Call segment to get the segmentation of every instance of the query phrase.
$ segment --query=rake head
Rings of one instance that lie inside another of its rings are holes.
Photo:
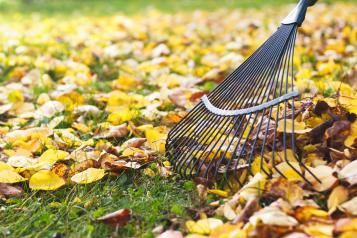
[[[283,20],[281,25],[275,33],[243,63],[207,96],[203,96],[201,100],[169,133],[166,145],[167,154],[178,173],[184,178],[203,177],[209,179],[215,178],[230,184],[244,184],[249,174],[262,173],[270,177],[274,173],[279,173],[282,177],[286,171],[292,171],[308,182],[306,177],[307,173],[316,178],[312,172],[302,163],[298,149],[295,145],[294,128],[294,100],[299,94],[294,90],[293,77],[293,67],[294,47],[297,31],[304,19],[307,7],[313,4],[317,1],[309,0],[301,0],[295,9]]]

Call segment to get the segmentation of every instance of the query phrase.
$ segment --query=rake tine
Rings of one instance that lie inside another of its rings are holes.
[[[287,131],[287,120],[292,120],[292,127],[294,131],[294,99],[298,94],[294,91],[293,82],[289,83],[289,77],[293,78],[293,68],[294,48],[297,31],[304,19],[307,7],[314,4],[316,0],[301,0],[296,8],[283,20],[281,25],[273,35],[264,43],[244,62],[210,93],[206,96],[169,132],[166,145],[167,153],[176,171],[183,177],[189,177],[202,176],[206,178],[216,177],[223,172],[223,181],[227,182],[229,187],[234,185],[232,179],[236,180],[240,186],[244,184],[249,176],[253,175],[252,168],[253,161],[258,158],[256,152],[260,158],[260,170],[270,177],[274,170],[284,177],[284,173],[278,169],[276,158],[277,151],[283,150],[279,163],[284,162],[294,170],[301,177],[308,182],[303,173],[294,167],[288,157],[288,141],[291,137],[291,148],[295,159],[304,172],[311,172],[297,155],[294,133],[290,136]],[[264,155],[266,150],[271,151],[271,157],[272,170],[266,171],[263,163],[266,158]],[[278,133],[279,120],[284,126],[283,131]],[[287,110],[292,110],[291,119]],[[276,117],[272,117],[276,107]],[[283,115],[279,118],[280,110]]]
[[[268,72],[268,75],[271,70],[271,68],[267,67],[265,70],[264,74],[263,75],[264,80],[261,80],[259,84],[256,88],[261,88],[261,84],[264,84],[265,82],[266,76]],[[214,146],[213,145],[211,151],[208,153],[207,154],[205,158],[202,160],[206,161],[207,158],[216,146],[216,145],[219,141],[218,139],[216,143]],[[260,96],[264,90],[264,86],[260,92]],[[209,169],[211,164],[212,164],[212,160],[211,160],[208,166]],[[255,101],[257,101],[254,103],[258,103],[257,102],[259,98],[258,96]],[[219,151],[217,150],[215,154],[216,155]],[[256,77],[254,79],[258,78],[258,75],[256,75]],[[201,163],[201,166],[198,168],[200,169],[202,165]],[[275,64],[273,61],[272,64]],[[198,159],[201,160],[201,157]],[[271,78],[269,81],[270,82]],[[207,170],[207,172],[206,175],[208,172]],[[266,89],[265,90],[266,92]],[[223,133],[222,134],[223,136]],[[213,157],[214,159],[214,156]]]

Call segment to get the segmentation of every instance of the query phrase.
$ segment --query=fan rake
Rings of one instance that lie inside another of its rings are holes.
[[[275,172],[285,177],[284,171],[290,170],[309,183],[307,172],[318,181],[318,178],[303,163],[298,155],[299,151],[295,144],[294,129],[294,100],[299,94],[294,90],[293,77],[293,68],[294,46],[298,28],[304,20],[307,8],[315,4],[316,0],[301,0],[292,12],[283,20],[281,25],[273,35],[264,43],[244,62],[210,93],[202,97],[200,102],[169,132],[166,144],[166,152],[176,171],[184,178],[202,177],[208,179],[217,179],[222,178],[229,185],[235,183],[243,185],[250,174],[258,172],[263,173],[270,177]]]

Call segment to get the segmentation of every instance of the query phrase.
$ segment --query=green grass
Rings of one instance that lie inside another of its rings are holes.
[[[298,0],[0,0],[0,13],[5,14],[10,14],[17,13],[26,14],[35,12],[47,15],[79,14],[96,15],[108,15],[120,12],[130,14],[139,13],[148,9],[153,8],[169,12],[174,12],[179,10],[188,11],[197,9],[210,10],[221,8],[263,8],[267,6],[280,6],[283,4],[292,3],[296,3]],[[321,0],[319,1],[329,3],[334,2],[337,0]],[[343,0],[346,2],[357,2],[357,0]]]
[[[170,226],[170,218],[176,218],[182,222],[187,217],[185,208],[192,206],[192,191],[195,186],[190,186],[190,182],[184,182],[174,179],[152,178],[138,174],[123,174],[116,178],[107,178],[102,181],[93,184],[69,186],[55,191],[40,191],[27,193],[21,198],[14,198],[4,201],[0,201],[0,237],[107,237],[111,236],[118,237],[154,237],[151,231],[156,225]],[[133,219],[124,227],[116,230],[105,224],[96,222],[96,218],[122,208],[130,208],[133,212]]]

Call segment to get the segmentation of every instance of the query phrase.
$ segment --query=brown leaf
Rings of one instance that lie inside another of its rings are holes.
[[[21,187],[10,185],[11,184],[0,183],[0,198],[6,197],[4,198],[18,197],[22,195],[23,191]]]
[[[184,108],[187,106],[187,98],[185,94],[184,90],[180,89],[174,89],[176,90],[172,90],[168,96],[168,97],[176,106]]]
[[[125,147],[131,147],[138,148],[142,146],[146,141],[146,138],[132,138],[128,140],[124,143]]]
[[[310,135],[311,141],[313,144],[321,142],[323,140],[323,136],[326,130],[333,125],[334,120],[332,119],[331,119],[324,122],[318,126],[314,128],[310,131]]]
[[[127,222],[131,219],[132,213],[133,212],[129,209],[125,208],[123,209],[121,209],[112,213],[110,213],[101,217],[97,219],[97,221],[114,226],[121,227],[127,224]]]
[[[59,176],[62,177],[68,177],[68,176],[70,172],[70,170],[69,166],[63,163],[59,163],[55,164],[53,168],[50,170]]]
[[[318,101],[315,106],[313,110],[313,111],[316,115],[321,116],[321,114],[325,112],[329,109],[329,105],[324,101]]]
[[[105,166],[108,170],[116,171],[125,170],[129,168],[134,169],[138,169],[142,166],[137,162],[132,162],[130,161],[128,162],[124,160],[120,160],[116,161],[106,161],[104,162]]]
[[[90,159],[86,160],[85,160],[79,163],[74,166],[73,171],[74,173],[78,173],[83,171],[89,168],[97,168],[99,167],[99,163],[97,161]]]
[[[259,206],[258,200],[255,198],[251,198],[245,205],[245,206],[241,212],[240,215],[235,218],[232,222],[233,224],[237,224],[241,222],[245,222],[244,223],[248,222],[250,217],[251,217],[254,212],[258,210]]]
[[[344,146],[344,142],[345,140],[348,136],[350,132],[351,126],[351,122],[350,122],[346,120],[340,120],[342,121],[337,121],[333,123],[332,127],[328,128],[325,133],[331,147],[336,148],[340,148],[338,147]]]
[[[105,132],[95,136],[92,138],[99,139],[118,138],[121,138],[126,136],[129,132],[129,131],[128,127],[126,123],[116,126],[110,126],[109,129]]]

